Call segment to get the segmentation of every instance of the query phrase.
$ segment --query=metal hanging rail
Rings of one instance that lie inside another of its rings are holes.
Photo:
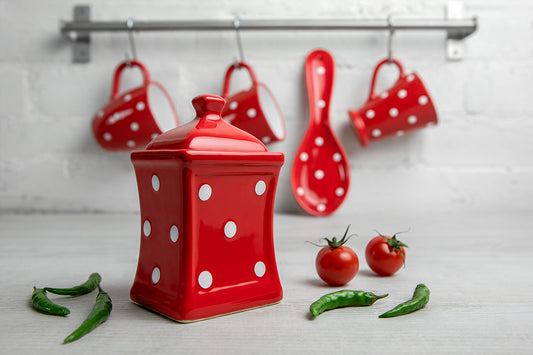
[[[464,19],[460,18],[436,19],[379,19],[375,20],[321,19],[287,19],[283,20],[263,19],[238,19],[238,26],[235,19],[227,20],[190,20],[168,21],[142,21],[129,19],[122,21],[90,21],[90,7],[77,5],[74,9],[74,21],[61,21],[60,33],[87,48],[87,58],[80,54],[77,59],[75,50],[74,62],[88,62],[88,46],[91,32],[162,31],[206,31],[239,30],[374,30],[402,31],[407,30],[435,30],[446,31],[447,39],[455,41],[465,39],[477,30],[477,18]]]
[[[391,30],[395,31],[402,30],[442,30],[447,31],[448,37],[456,39],[463,39],[474,33],[477,27],[476,18],[455,20],[437,19],[423,19],[413,20],[401,19],[393,20],[391,25],[387,19],[379,20],[327,20],[321,19],[261,20],[241,19],[238,30]],[[193,20],[171,21],[135,21],[131,27],[127,26],[126,21],[74,21],[62,22],[61,33],[68,35],[73,32],[98,32],[135,31],[204,31],[235,30],[234,19],[230,20]]]

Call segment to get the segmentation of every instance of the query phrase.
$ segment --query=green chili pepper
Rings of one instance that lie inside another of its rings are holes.
[[[66,315],[70,314],[70,310],[63,306],[58,305],[50,300],[47,296],[45,289],[39,289],[33,286],[32,300],[32,304],[35,309],[43,313],[54,315],[66,316]]]
[[[405,302],[398,305],[394,308],[380,315],[379,318],[387,318],[399,316],[413,312],[418,310],[422,308],[429,302],[430,290],[426,285],[422,284],[418,284],[411,299]]]
[[[69,295],[76,296],[85,294],[90,292],[97,288],[101,281],[101,277],[98,273],[94,273],[89,276],[87,281],[80,285],[69,288],[57,288],[45,287],[44,289],[48,292],[53,293],[59,295]]]
[[[91,331],[96,327],[102,323],[107,320],[110,315],[112,308],[112,303],[109,295],[105,292],[98,286],[99,292],[97,296],[96,301],[91,312],[84,321],[77,329],[64,339],[64,343],[68,343],[76,340],[80,338]]]
[[[370,306],[377,300],[388,296],[388,294],[378,296],[373,293],[362,291],[343,290],[324,295],[310,306],[310,312],[314,318],[325,311],[334,309],[336,308],[354,306]]]

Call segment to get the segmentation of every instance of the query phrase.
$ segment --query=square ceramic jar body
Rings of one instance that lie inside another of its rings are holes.
[[[272,153],[265,151],[243,152],[204,151],[186,148],[173,150],[165,149],[138,151],[132,154],[139,190],[141,217],[141,240],[137,271],[131,293],[132,301],[177,321],[188,322],[217,316],[276,303],[282,299],[282,292],[275,259],[273,239],[273,212],[278,175],[284,159],[282,153]]]

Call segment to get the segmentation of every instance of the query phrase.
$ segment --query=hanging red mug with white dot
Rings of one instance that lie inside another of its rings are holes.
[[[428,92],[418,75],[414,72],[406,74],[400,62],[395,59],[383,59],[375,68],[370,88],[370,96],[366,103],[357,111],[349,110],[350,119],[362,145],[367,146],[369,142],[392,136],[400,136],[409,131],[436,124],[438,122],[436,110]],[[378,71],[386,63],[394,63],[399,68],[399,77],[393,86],[379,94],[375,93],[375,87]]]
[[[255,73],[249,65],[243,62],[239,62],[230,66],[226,73],[224,81],[222,96],[226,101],[222,114],[224,120],[241,129],[246,131],[262,141],[265,144],[277,141],[282,141],[285,137],[285,127],[281,111],[270,90],[262,83],[258,82]],[[229,94],[232,72],[238,68],[243,68],[247,70],[251,78],[252,86],[248,89],[231,95]]]
[[[154,138],[166,131],[179,125],[176,111],[170,97],[161,84],[151,80],[147,68],[140,62],[136,60],[126,62],[122,62],[116,69],[114,74],[112,91],[109,103],[100,109],[93,118],[92,126],[95,137],[101,147],[108,150],[118,151],[142,149]],[[135,66],[141,70],[144,81],[142,85],[120,94],[120,77],[124,69]]]

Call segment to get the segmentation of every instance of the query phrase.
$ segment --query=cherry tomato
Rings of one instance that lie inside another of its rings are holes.
[[[370,268],[379,275],[386,276],[394,275],[405,263],[406,252],[404,248],[408,246],[396,239],[397,232],[393,237],[381,235],[374,237],[367,245],[365,253],[366,260]]]
[[[359,268],[359,261],[355,252],[349,247],[343,245],[349,238],[346,237],[349,227],[349,225],[342,239],[338,241],[336,237],[331,240],[324,238],[328,244],[327,246],[321,246],[322,248],[317,255],[315,264],[318,275],[324,281],[330,285],[337,286],[345,285],[355,277]]]

